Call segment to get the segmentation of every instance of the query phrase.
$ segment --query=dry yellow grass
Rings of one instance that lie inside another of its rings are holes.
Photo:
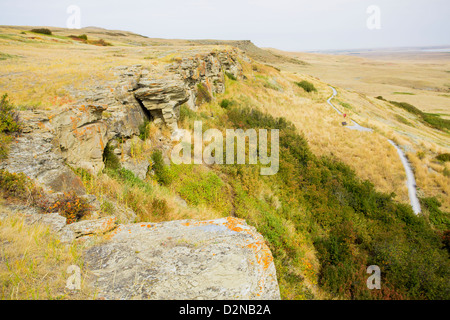
[[[0,221],[0,298],[10,300],[69,299],[90,299],[94,297],[89,288],[85,285],[83,271],[81,275],[81,290],[71,291],[65,288],[68,278],[71,274],[66,273],[69,266],[75,265],[83,269],[80,247],[74,244],[69,246],[60,243],[54,234],[50,231],[48,226],[38,224],[32,225],[25,225],[23,217],[12,215]],[[2,208],[3,213],[7,209]]]
[[[134,40],[121,37],[117,38],[103,34],[95,34],[96,38],[102,37],[115,44],[115,46],[99,46],[77,42],[66,37],[74,32],[78,35],[83,32],[56,28],[55,36],[38,35],[28,32],[21,34],[22,30],[28,30],[32,28],[10,28],[0,27],[0,59],[4,53],[6,59],[0,60],[0,93],[8,93],[11,101],[22,108],[34,108],[51,109],[74,103],[76,99],[75,93],[81,93],[101,84],[107,86],[108,82],[115,78],[112,68],[118,66],[140,64],[146,67],[170,63],[179,56],[181,51],[199,50],[192,47],[154,47],[150,46],[138,47],[123,43],[123,39]]]
[[[309,64],[304,66],[292,65],[288,67],[289,71],[310,74],[344,89],[354,90],[372,97],[382,96],[388,100],[403,101],[413,104],[424,112],[443,113],[450,117],[450,53],[416,53],[418,52],[384,54],[375,52],[368,54],[360,53],[356,56],[316,54],[312,53],[286,52],[270,49],[280,54],[297,58]]]

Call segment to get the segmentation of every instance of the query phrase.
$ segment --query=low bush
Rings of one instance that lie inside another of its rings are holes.
[[[424,113],[422,118],[423,118],[424,121],[430,125],[435,128],[443,131],[448,130],[446,131],[450,130],[450,120],[446,119],[443,119],[438,116],[432,115],[433,114]]]
[[[304,80],[300,82],[295,82],[295,84],[299,87],[303,88],[306,92],[316,92],[317,90],[314,85],[311,82]]]
[[[442,153],[444,154],[440,154],[435,158],[439,161],[446,162],[450,161],[450,153]]]
[[[138,127],[139,131],[139,138],[144,141],[148,139],[149,137],[149,133],[148,126],[150,122],[147,119]]]
[[[115,153],[114,155],[113,147],[109,144],[108,143],[104,150],[103,155],[103,160],[107,169],[117,170],[120,169],[121,165],[119,159]]]
[[[21,200],[27,201],[31,204],[35,204],[42,195],[41,189],[34,184],[34,182],[23,173],[11,173],[5,170],[0,170],[0,190],[4,198],[12,197]]]
[[[450,230],[450,219],[449,214],[444,212],[440,210],[441,204],[435,197],[429,197],[427,198],[421,198],[420,201],[423,207],[428,213],[430,222],[438,229],[443,231]]]
[[[221,100],[219,104],[222,108],[226,109],[234,105],[235,103],[235,101],[227,99],[222,99],[224,100]]]
[[[437,233],[422,216],[416,216],[409,205],[399,203],[393,200],[394,194],[385,194],[377,191],[372,183],[360,180],[351,168],[332,157],[317,157],[309,150],[308,143],[292,124],[284,119],[278,119],[254,109],[237,107],[227,109],[227,127],[247,129],[252,128],[280,128],[280,150],[279,171],[277,175],[261,178],[247,165],[220,167],[232,182],[235,194],[233,206],[237,217],[243,218],[258,228],[268,242],[274,257],[282,296],[292,298],[308,297],[303,290],[298,289],[307,273],[302,258],[305,248],[305,241],[302,245],[298,242],[306,232],[311,239],[320,265],[316,279],[321,288],[336,297],[350,299],[449,299],[449,292],[445,289],[450,270],[448,254],[444,247],[446,238]],[[431,223],[440,230],[448,228],[448,214],[441,211],[438,203],[433,200],[426,200]],[[365,282],[367,278],[366,269],[370,265],[378,265],[383,275],[383,285],[381,290],[367,290]],[[271,207],[255,195],[259,194],[263,183],[275,190],[282,206],[279,210]]]
[[[87,202],[87,200],[78,196],[73,192],[69,193],[64,193],[63,195],[59,195],[56,201],[46,209],[47,212],[58,212],[62,216],[67,217],[67,225],[78,221],[85,216],[90,213],[91,208]]]
[[[47,35],[52,35],[52,34],[51,30],[50,30],[46,28],[38,28],[36,29],[32,29],[31,32]]]
[[[108,42],[103,39],[98,39],[100,40],[91,40],[87,42],[90,44],[91,44],[99,46],[112,46],[112,44]]]
[[[404,102],[389,101],[390,103],[407,111],[413,114],[421,116],[423,115],[423,112],[414,106],[408,103]]]
[[[22,130],[22,124],[19,118],[19,115],[14,105],[10,103],[7,94],[4,94],[0,100],[0,160],[7,158],[8,154],[8,147],[12,139],[11,135],[18,133]]]
[[[22,127],[21,123],[19,119],[19,115],[15,107],[9,100],[7,94],[5,94],[1,97],[0,104],[0,133],[11,133],[20,132]]]
[[[237,79],[233,74],[229,72],[225,72],[225,75],[231,80],[236,81]]]
[[[168,170],[164,163],[163,158],[162,152],[159,150],[157,150],[152,153],[151,157],[152,161],[152,168],[154,172],[157,181],[162,184],[164,185],[168,185],[170,184],[172,179]]]

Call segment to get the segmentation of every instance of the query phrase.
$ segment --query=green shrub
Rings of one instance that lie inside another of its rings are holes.
[[[295,84],[299,87],[303,88],[306,92],[316,92],[317,90],[314,85],[311,82],[304,80],[300,82],[295,82]]]
[[[139,131],[139,138],[144,141],[148,139],[149,138],[149,134],[148,125],[150,124],[149,120],[145,119],[144,123],[143,123],[138,127]]]
[[[158,217],[166,217],[170,210],[166,200],[164,199],[153,198],[152,203],[153,214]]]
[[[440,210],[441,204],[435,197],[429,197],[427,198],[421,198],[420,201],[423,207],[428,211],[429,215],[430,222],[438,229],[443,231],[450,230],[450,214],[444,212]]]
[[[4,196],[9,196],[21,198],[26,198],[29,185],[29,181],[24,173],[10,173],[5,170],[0,170],[0,185]]]
[[[414,106],[408,103],[404,102],[389,101],[390,103],[407,111],[413,114],[421,116],[423,113],[423,112]]]
[[[224,184],[222,180],[213,172],[208,172],[208,173],[201,175],[196,176],[196,179],[189,179],[185,180],[179,190],[180,196],[188,202],[189,204],[196,205],[202,204],[213,205],[220,200],[221,192],[222,188]]]
[[[233,74],[229,72],[225,72],[225,75],[231,80],[236,81],[237,79]]]
[[[186,120],[196,120],[200,119],[199,115],[200,114],[190,109],[187,105],[184,104],[180,106],[180,121],[182,122]],[[192,122],[193,124],[193,121]]]
[[[87,36],[85,35],[76,36],[74,35],[69,35],[68,37],[72,39],[73,40],[77,41],[81,41],[81,42],[85,43],[89,42],[87,40]]]
[[[131,171],[124,168],[114,170],[112,169],[107,169],[106,172],[109,176],[120,181],[125,183],[126,184],[131,187],[136,187],[146,192],[151,193],[152,189],[150,185],[143,181],[139,178],[132,172]]]
[[[159,150],[155,150],[152,154],[151,158],[153,163],[152,168],[155,174],[156,180],[160,183],[164,185],[168,185],[170,184],[172,179],[168,170],[164,163],[163,158],[162,152]]]
[[[105,164],[105,168],[109,169],[116,170],[120,169],[121,165],[119,159],[115,153],[114,155],[113,148],[109,143],[108,143],[104,150],[103,155],[103,160]]]
[[[430,114],[424,113],[422,117],[424,121],[430,125],[435,128],[443,131],[448,130],[450,130],[450,120],[446,119],[443,119],[438,116],[437,116]]]
[[[440,154],[435,158],[439,161],[445,162],[450,161],[450,153],[442,153],[444,154]]]
[[[101,205],[101,212],[107,215],[113,215],[115,211],[115,207],[114,206],[111,202],[107,200],[103,200],[102,204]]]
[[[5,170],[0,170],[0,191],[3,197],[7,198],[11,197],[17,199],[21,201],[27,201],[28,205],[33,205],[37,204],[42,200],[43,196],[43,192],[41,188],[37,186],[34,182],[23,173],[11,173]]]
[[[90,44],[91,44],[99,46],[112,46],[112,44],[108,42],[103,39],[98,39],[100,40],[92,40],[87,42]]]
[[[47,35],[52,35],[52,34],[51,30],[50,30],[46,28],[38,28],[36,29],[32,29],[31,32]]]
[[[15,110],[15,106],[12,105],[8,99],[5,93],[0,100],[0,160],[7,158],[9,150],[8,147],[12,140],[11,134],[19,133],[22,129],[22,124],[19,119],[19,114]]]
[[[222,108],[226,109],[234,105],[235,105],[235,101],[227,99],[222,99],[224,100],[221,100],[219,104]]]
[[[0,103],[0,133],[13,133],[21,131],[22,125],[19,119],[19,115],[14,105],[12,105],[8,99],[8,95],[4,94],[1,98]]]
[[[340,105],[345,108],[348,109],[350,109],[351,111],[352,107],[350,104],[343,102],[341,102]]]

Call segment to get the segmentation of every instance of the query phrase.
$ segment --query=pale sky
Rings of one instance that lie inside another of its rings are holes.
[[[440,45],[450,45],[450,0],[246,0],[129,0],[125,1],[103,0],[0,0],[0,25],[21,25],[65,27],[69,16],[66,9],[71,5],[79,6],[81,27],[94,26],[110,29],[130,31],[151,37],[163,38],[194,39],[252,40],[259,47],[273,47],[285,50],[317,50]],[[369,5],[376,5],[380,10],[380,29],[369,30],[366,23],[370,15],[366,12]]]

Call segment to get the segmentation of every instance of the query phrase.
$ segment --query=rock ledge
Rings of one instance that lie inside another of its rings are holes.
[[[229,217],[207,221],[185,220],[157,223],[145,223],[121,225],[110,234],[106,242],[88,249],[85,253],[85,259],[90,274],[88,283],[96,287],[99,298],[104,299],[221,299],[281,299],[272,255],[264,239],[254,227],[248,226],[244,220]]]

